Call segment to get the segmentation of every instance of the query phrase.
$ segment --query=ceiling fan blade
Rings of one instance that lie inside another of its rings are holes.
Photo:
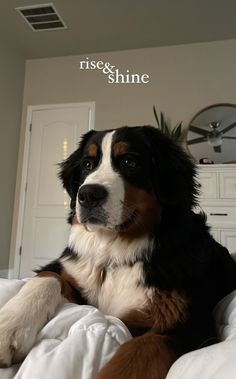
[[[223,129],[222,128],[221,133],[223,133],[223,134],[227,132],[236,126],[236,121],[234,122]]]
[[[192,139],[188,141],[187,142],[188,145],[190,145],[202,142],[207,141],[207,138],[205,137],[201,137],[193,139]]]
[[[226,136],[222,136],[222,139],[236,139],[236,137]]]
[[[209,133],[209,131],[202,129],[193,125],[190,125],[189,130],[204,136],[207,136]]]
[[[215,152],[219,152],[220,154],[221,150],[221,145],[217,146],[213,146],[213,148]]]

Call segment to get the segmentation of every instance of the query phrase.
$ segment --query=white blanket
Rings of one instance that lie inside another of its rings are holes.
[[[0,378],[3,379],[67,379],[90,379],[94,378],[96,374],[111,358],[115,353],[121,344],[129,340],[131,336],[125,325],[117,318],[105,315],[95,308],[91,306],[79,306],[75,304],[67,303],[63,303],[58,310],[54,318],[46,324],[39,334],[36,343],[24,361],[22,365],[15,365],[10,368],[4,369],[0,369]],[[12,280],[0,279],[0,307],[13,296],[17,293],[25,282],[20,280]]]
[[[99,370],[115,353],[121,344],[130,339],[131,335],[123,323],[115,317],[106,316],[92,306],[80,306],[66,302],[58,310],[56,315],[42,330],[39,334],[36,343],[24,361],[22,365],[15,365],[7,369],[0,369],[0,379],[7,379],[93,379]],[[215,313],[219,334],[223,342],[187,354],[178,359],[170,369],[167,379],[236,379],[236,290],[220,302],[216,308]],[[0,279],[0,307],[13,296],[17,293],[25,282],[21,280],[12,280]]]

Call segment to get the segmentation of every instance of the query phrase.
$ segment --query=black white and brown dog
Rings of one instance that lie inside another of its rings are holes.
[[[39,331],[54,314],[57,307],[64,299],[81,304],[91,304],[105,313],[120,318],[128,327],[134,338],[121,346],[113,358],[98,374],[97,379],[164,379],[171,365],[181,354],[215,341],[216,334],[212,313],[213,308],[218,301],[236,287],[236,266],[228,251],[213,239],[209,233],[204,215],[194,213],[192,209],[197,203],[197,195],[194,165],[184,152],[173,142],[152,126],[126,127],[105,131],[91,131],[83,137],[78,149],[61,165],[60,177],[71,199],[71,214],[69,218],[71,229],[68,246],[59,259],[38,270],[37,276],[30,280],[0,311],[0,357],[1,367],[10,365],[23,359],[32,347]]]

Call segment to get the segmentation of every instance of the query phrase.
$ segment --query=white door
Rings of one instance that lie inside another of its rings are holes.
[[[75,107],[67,107],[33,111],[31,129],[26,195],[23,230],[20,267],[20,278],[32,276],[32,270],[58,257],[66,246],[68,238],[69,226],[66,221],[69,211],[70,201],[57,176],[59,170],[58,163],[67,158],[77,147],[78,142],[81,136],[93,127],[92,121],[95,117],[91,114],[94,110],[91,104],[80,104]]]

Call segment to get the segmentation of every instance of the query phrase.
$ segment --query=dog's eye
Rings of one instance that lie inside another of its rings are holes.
[[[84,169],[90,171],[88,170],[92,170],[94,165],[93,166],[93,161],[88,159],[86,160],[84,160],[82,165]]]
[[[135,169],[137,165],[137,162],[133,159],[129,158],[125,158],[123,161],[123,166],[128,168],[131,169]]]
[[[124,163],[127,167],[131,168],[135,168],[137,164],[134,160],[129,159],[125,159]]]

